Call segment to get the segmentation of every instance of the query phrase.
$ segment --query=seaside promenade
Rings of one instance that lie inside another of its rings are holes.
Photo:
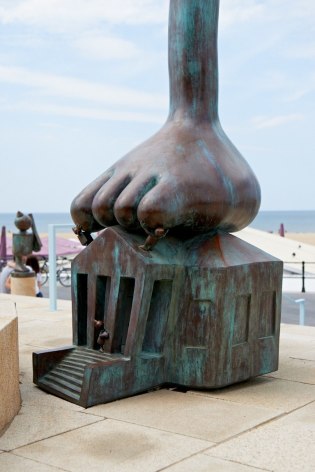
[[[167,389],[158,389],[133,397],[85,409],[39,390],[32,382],[32,352],[72,344],[71,300],[58,300],[57,312],[49,312],[49,300],[9,295],[0,295],[0,315],[11,315],[18,317],[20,387],[22,402],[20,411],[0,437],[0,471],[13,472],[20,470],[39,472],[79,472],[83,471],[138,472],[186,472],[233,471],[237,472],[272,471],[314,471],[315,460],[315,327],[281,323],[279,371],[222,389],[207,391]],[[288,291],[288,296],[311,296],[312,292],[304,294]],[[282,316],[287,316],[285,295]]]

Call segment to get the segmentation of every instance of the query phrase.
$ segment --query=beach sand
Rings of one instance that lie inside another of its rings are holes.
[[[313,245],[315,246],[315,233],[290,232],[286,232],[285,234],[285,238],[289,239],[303,243]],[[77,239],[76,235],[72,232],[68,232],[70,233],[58,233],[57,236],[67,239],[72,239],[76,240]],[[48,236],[47,232],[46,234],[42,234],[39,236]]]
[[[315,233],[290,232],[286,232],[285,235],[286,239],[290,239],[304,243],[314,245],[315,247]],[[76,235],[73,234],[75,233],[70,232],[68,233],[59,233],[58,236],[68,239],[76,239]],[[41,234],[41,236],[47,236],[47,232],[46,234]]]
[[[304,243],[314,245],[315,247],[315,233],[300,233],[302,232],[296,233],[287,232],[286,231],[285,236],[287,239],[290,239]]]

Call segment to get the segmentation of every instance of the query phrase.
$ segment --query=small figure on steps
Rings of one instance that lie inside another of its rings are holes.
[[[106,340],[109,339],[109,335],[108,331],[104,328],[104,322],[100,320],[94,320],[94,326],[96,330],[100,330],[97,339],[97,343],[100,347],[99,351],[102,352],[104,352],[103,346],[104,346]]]

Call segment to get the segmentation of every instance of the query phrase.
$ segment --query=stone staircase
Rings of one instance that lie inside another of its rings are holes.
[[[77,347],[68,353],[50,370],[37,380],[37,385],[42,389],[76,404],[81,404],[81,392],[82,394],[85,378],[85,371],[87,367],[93,367],[93,365],[98,367],[107,365],[110,362],[121,360],[122,356],[102,353],[94,350],[81,347]]]

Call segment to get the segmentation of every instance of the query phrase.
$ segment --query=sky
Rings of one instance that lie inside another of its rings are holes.
[[[0,145],[1,161],[0,212],[68,212],[71,202],[77,193],[126,153],[157,131],[164,123],[168,113],[168,79],[167,58],[168,0],[0,0]],[[314,121],[315,89],[315,0],[221,0],[218,39],[219,63],[219,115],[225,132],[252,167],[260,183],[262,191],[261,210],[315,210],[315,144]]]

